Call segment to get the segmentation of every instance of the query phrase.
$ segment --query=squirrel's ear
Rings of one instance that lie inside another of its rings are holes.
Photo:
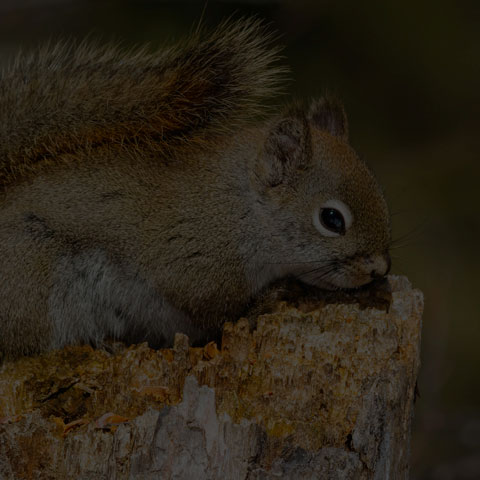
[[[265,143],[263,151],[258,160],[257,167],[257,175],[263,183],[269,186],[275,186],[288,181],[294,175],[296,170],[301,170],[307,167],[311,158],[311,139],[310,130],[306,116],[300,111],[288,113],[277,121],[273,126],[269,133]]]
[[[338,137],[345,141],[348,141],[348,122],[342,103],[333,98],[322,97],[323,98],[313,101],[310,107],[308,117],[313,126],[326,131],[333,135]]]

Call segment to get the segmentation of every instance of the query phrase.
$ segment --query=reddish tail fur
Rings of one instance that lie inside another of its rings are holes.
[[[46,164],[56,162],[61,155],[106,144],[140,148],[171,154],[190,149],[207,148],[214,145],[220,135],[231,133],[244,120],[261,111],[259,100],[276,92],[281,82],[283,68],[274,65],[279,50],[271,47],[271,35],[258,20],[243,20],[235,22],[226,22],[209,35],[197,32],[184,42],[171,48],[151,53],[142,48],[124,52],[115,46],[99,46],[86,41],[78,45],[67,43],[47,46],[29,55],[21,55],[0,75],[0,188],[4,188],[33,173]]]

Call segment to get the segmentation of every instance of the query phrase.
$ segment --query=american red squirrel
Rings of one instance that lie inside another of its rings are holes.
[[[236,319],[255,295],[274,280],[290,275],[324,289],[341,289],[362,286],[389,271],[390,218],[383,193],[369,169],[348,144],[347,120],[342,105],[325,97],[305,107],[294,105],[260,123],[248,121],[260,112],[263,98],[271,96],[282,82],[283,70],[276,65],[277,49],[271,46],[270,33],[255,19],[225,23],[209,35],[197,33],[174,48],[149,53],[142,49],[125,53],[113,47],[68,44],[45,47],[32,54],[20,56],[0,77],[0,358],[11,358],[80,343],[101,344],[107,337],[133,342],[147,341],[154,347],[170,345],[176,332],[186,333],[194,343],[206,340],[226,320]]]

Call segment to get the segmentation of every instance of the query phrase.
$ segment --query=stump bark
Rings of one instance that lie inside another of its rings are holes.
[[[111,352],[84,347],[72,347],[36,357],[5,363],[0,368],[0,479],[7,479],[263,479],[407,479],[409,470],[409,440],[418,368],[423,297],[405,278],[389,276],[389,300],[384,307],[357,302],[279,303],[274,313],[260,316],[253,332],[246,319],[225,326],[220,350],[212,343],[202,348],[189,348],[187,337],[177,334],[174,349],[153,350],[142,344],[125,348],[118,344]]]

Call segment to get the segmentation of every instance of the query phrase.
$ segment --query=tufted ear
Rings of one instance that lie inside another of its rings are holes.
[[[313,101],[310,107],[308,117],[313,126],[326,131],[333,135],[338,137],[345,141],[348,141],[348,122],[342,103],[335,99],[327,97],[323,97],[314,101]]]
[[[256,174],[263,184],[272,187],[282,183],[286,183],[295,176],[295,171],[305,169],[308,165],[311,159],[311,141],[310,130],[307,118],[303,112],[299,110],[291,110],[275,122],[269,132],[262,152],[257,160]]]

